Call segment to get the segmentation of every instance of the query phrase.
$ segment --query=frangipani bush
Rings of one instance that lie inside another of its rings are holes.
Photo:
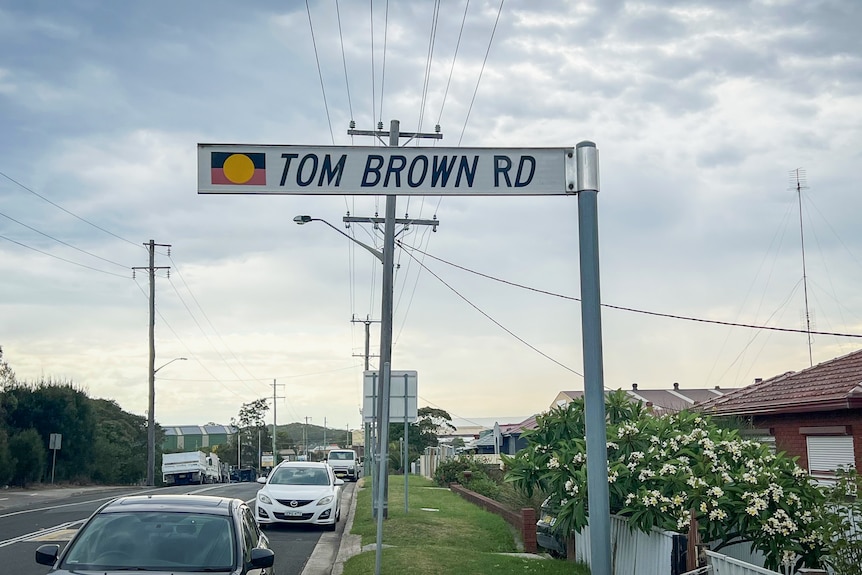
[[[715,543],[715,549],[746,541],[767,555],[767,565],[775,569],[790,558],[802,565],[818,566],[822,549],[815,518],[824,495],[792,458],[771,452],[766,445],[741,438],[738,431],[717,426],[708,416],[686,411],[663,415],[655,414],[620,390],[606,395],[609,500],[611,513],[626,517],[631,527],[648,533],[654,527],[685,533],[693,510],[703,541]],[[588,523],[588,508],[584,400],[580,399],[537,417],[538,428],[524,433],[529,445],[514,457],[506,457],[507,480],[529,495],[535,490],[550,494],[560,508],[555,526],[563,535],[579,531]]]

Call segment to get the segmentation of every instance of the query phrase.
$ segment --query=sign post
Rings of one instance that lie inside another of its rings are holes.
[[[52,460],[52,467],[51,480],[52,486],[54,483],[55,469],[56,459],[56,455],[57,451],[61,449],[62,438],[62,434],[54,433],[49,434],[49,449],[53,451]]]
[[[370,134],[390,136],[390,147],[295,146],[198,144],[198,194],[386,195],[384,255],[384,298],[382,306],[381,353],[382,375],[377,399],[378,409],[379,476],[375,478],[375,501],[381,500],[378,509],[385,510],[385,492],[376,488],[385,481],[389,407],[389,372],[391,364],[391,288],[394,241],[395,198],[399,195],[442,196],[485,196],[578,195],[582,325],[589,498],[591,538],[591,568],[594,575],[611,575],[610,530],[600,305],[597,215],[597,194],[599,190],[598,150],[593,142],[581,141],[576,148],[399,148],[399,121],[391,120],[389,133],[379,130]],[[379,572],[382,534],[382,513],[378,513],[376,572]]]

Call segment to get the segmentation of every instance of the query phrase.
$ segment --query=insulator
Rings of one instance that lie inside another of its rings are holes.
[[[440,133],[441,132],[441,128],[440,124],[436,124],[435,127],[435,131],[436,133]]]
[[[383,130],[383,123],[381,120],[379,123],[378,121],[377,129],[381,131]]]
[[[352,119],[349,123],[350,130],[351,129],[355,129],[356,125],[355,121],[353,120]]]

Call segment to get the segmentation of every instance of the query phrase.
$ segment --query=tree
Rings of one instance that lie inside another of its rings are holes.
[[[98,482],[112,484],[135,484],[145,479],[147,474],[147,463],[146,450],[147,440],[146,417],[124,412],[114,400],[96,399],[92,403],[96,425],[94,452],[94,461],[92,479]],[[157,439],[157,445],[161,444]]]
[[[241,463],[243,467],[259,467],[258,450],[259,445],[266,450],[266,446],[271,446],[272,440],[270,430],[265,421],[265,416],[269,408],[265,397],[242,405],[237,417],[231,419],[231,424],[238,429],[240,444],[240,451]],[[225,461],[236,462],[237,453],[237,436],[231,437],[225,447]]]
[[[767,566],[775,569],[791,557],[799,564],[817,568],[822,552],[818,523],[813,512],[824,499],[818,488],[792,458],[771,453],[767,446],[740,438],[738,431],[717,427],[709,417],[686,411],[658,416],[639,402],[632,402],[623,391],[609,393],[606,399],[609,497],[611,512],[627,518],[629,525],[647,533],[653,526],[682,533],[688,530],[690,513],[694,513],[702,540],[716,544],[716,548],[747,542],[767,556]],[[523,434],[529,445],[514,457],[503,457],[509,469],[505,478],[529,496],[536,490],[550,495],[561,508],[554,527],[566,535],[579,531],[588,524],[588,506],[584,403],[583,398],[537,417],[538,428]]]
[[[0,392],[8,386],[15,384],[16,380],[14,372],[5,360],[3,360],[3,354],[2,347],[0,347]],[[0,419],[0,423],[2,423],[2,419]]]
[[[438,446],[438,434],[441,429],[455,430],[455,426],[451,424],[451,417],[445,410],[428,407],[418,408],[416,421],[408,425],[408,440],[411,447],[415,447],[420,454],[427,447]],[[397,442],[404,437],[404,423],[390,423],[390,441]]]
[[[9,439],[9,451],[12,458],[15,462],[15,468],[12,475],[12,483],[19,486],[24,487],[31,483],[40,481],[44,472],[46,460],[46,451],[39,433],[33,428],[16,433]]]

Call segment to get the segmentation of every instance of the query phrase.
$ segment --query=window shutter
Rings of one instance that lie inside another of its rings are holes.
[[[840,467],[854,467],[854,445],[852,436],[807,436],[807,450],[810,473],[825,472],[833,472]]]

